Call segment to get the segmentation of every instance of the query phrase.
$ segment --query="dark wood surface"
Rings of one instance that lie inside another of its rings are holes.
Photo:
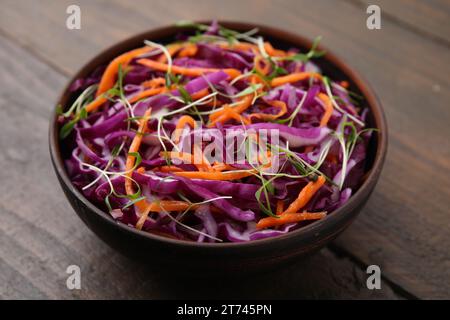
[[[49,1],[3,0],[0,12],[0,149],[0,298],[18,298],[209,298],[389,298],[450,298],[450,196],[449,169],[450,71],[449,33],[450,5],[448,1],[376,1],[356,0],[334,1],[246,1]],[[135,33],[183,19],[205,19],[209,18],[257,22],[290,30],[311,38],[322,34],[324,44],[356,68],[372,85],[384,106],[388,120],[390,145],[382,177],[367,206],[354,224],[330,246],[308,260],[270,274],[243,280],[219,279],[215,282],[181,278],[175,273],[170,278],[119,255],[94,236],[75,215],[63,195],[51,167],[47,146],[48,119],[58,95],[70,76],[100,50]],[[366,7],[369,2],[379,4],[382,10],[382,30],[370,31],[366,28]],[[82,30],[69,30],[65,27],[66,9],[69,4],[79,4],[82,12]],[[366,267],[373,264],[380,265],[383,277],[382,290],[368,290],[366,286]],[[66,267],[72,264],[81,266],[82,290],[66,289]]]

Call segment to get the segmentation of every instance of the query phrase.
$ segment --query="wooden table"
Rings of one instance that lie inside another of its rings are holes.
[[[450,298],[450,185],[449,181],[450,95],[450,3],[445,0],[426,1],[410,0],[383,1],[363,0],[329,1],[249,1],[245,0],[227,1],[117,1],[47,1],[3,0],[0,15],[0,165],[0,298],[70,298],[328,298]],[[184,19],[214,18],[257,22],[284,28],[312,38],[322,34],[324,45],[336,52],[364,75],[378,94],[385,108],[390,130],[390,146],[382,177],[366,208],[354,224],[332,244],[310,259],[263,277],[243,280],[219,279],[215,282],[164,276],[118,254],[103,243],[78,219],[64,197],[51,167],[47,144],[48,120],[57,96],[72,74],[101,49],[138,32]],[[370,31],[366,27],[366,8],[369,2],[379,4],[382,10],[382,29]],[[78,4],[81,8],[81,30],[68,30],[65,25],[68,4]],[[66,267],[72,263],[81,267],[81,290],[68,290],[66,286]],[[368,290],[366,268],[373,264],[380,265],[382,273],[382,290]]]

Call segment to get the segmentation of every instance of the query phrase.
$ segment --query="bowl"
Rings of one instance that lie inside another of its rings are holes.
[[[58,134],[55,112],[51,115],[49,135],[49,144],[52,163],[59,181],[66,196],[76,213],[91,230],[110,246],[129,257],[143,261],[151,265],[162,265],[170,270],[172,266],[199,274],[228,273],[242,273],[260,271],[274,268],[288,262],[301,259],[323,247],[346,229],[361,211],[373,190],[380,175],[387,149],[387,129],[385,117],[381,105],[367,82],[350,67],[328,50],[321,47],[327,52],[326,56],[316,61],[325,73],[334,78],[349,80],[351,89],[363,95],[367,104],[371,111],[368,120],[369,126],[380,130],[372,135],[368,150],[367,172],[361,185],[348,202],[323,219],[278,237],[242,243],[198,243],[172,239],[138,230],[113,220],[109,214],[101,210],[88,201],[72,184],[64,166]],[[69,85],[77,78],[84,77],[95,69],[98,65],[105,64],[117,55],[142,45],[144,39],[161,42],[169,42],[180,29],[174,25],[150,30],[122,41],[99,54],[91,60],[75,74],[62,93],[57,103],[65,107],[70,99]],[[252,24],[221,21],[222,26],[241,31],[245,31],[257,27],[262,35],[276,46],[282,48],[297,47],[307,51],[311,46],[311,41],[289,32],[266,26]]]

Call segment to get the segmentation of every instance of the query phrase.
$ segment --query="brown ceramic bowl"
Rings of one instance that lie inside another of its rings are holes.
[[[367,170],[363,183],[346,204],[323,219],[281,236],[244,243],[199,243],[176,240],[140,231],[117,222],[112,219],[109,214],[99,209],[91,203],[72,185],[63,163],[55,114],[51,115],[49,139],[51,159],[58,178],[66,196],[77,214],[88,227],[109,245],[124,254],[152,264],[172,266],[197,273],[237,272],[265,270],[305,256],[324,246],[344,230],[360,212],[375,186],[380,175],[387,149],[387,126],[382,108],[374,93],[363,79],[345,63],[327,49],[326,57],[316,60],[324,72],[334,78],[348,80],[352,90],[363,95],[371,112],[368,122],[368,126],[380,129],[374,134],[369,146]],[[69,83],[70,84],[76,79],[87,75],[99,65],[105,64],[117,55],[142,45],[144,39],[162,42],[170,41],[179,30],[175,25],[151,30],[130,38],[115,45],[96,56],[76,73]],[[221,22],[225,27],[243,31],[258,27],[261,35],[280,48],[296,47],[307,50],[311,47],[311,41],[295,34],[270,27],[245,23]],[[65,107],[71,98],[67,85],[58,102]]]

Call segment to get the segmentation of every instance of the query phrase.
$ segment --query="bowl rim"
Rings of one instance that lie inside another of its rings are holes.
[[[371,112],[377,132],[377,148],[372,167],[367,173],[366,178],[358,189],[343,206],[335,210],[324,218],[308,225],[279,236],[243,242],[226,242],[220,243],[198,242],[174,239],[136,229],[115,220],[106,212],[99,209],[92,203],[74,186],[70,180],[61,157],[59,140],[57,132],[57,119],[54,107],[51,112],[49,131],[49,150],[54,169],[60,180],[70,192],[90,210],[107,223],[123,231],[128,232],[142,239],[142,241],[150,240],[181,247],[200,248],[207,250],[232,249],[239,249],[263,246],[268,243],[272,244],[302,237],[306,238],[317,234],[327,226],[338,222],[351,212],[363,200],[365,195],[371,192],[377,181],[381,172],[387,151],[388,139],[388,132],[386,119],[381,103],[370,85],[360,74],[324,46],[319,44],[318,48],[327,52],[325,56],[321,58],[327,60],[355,84],[364,97]],[[180,28],[174,25],[167,25],[161,27],[153,28],[127,38],[116,43],[103,50],[92,58],[79,69],[68,82],[57,100],[57,105],[67,96],[70,85],[85,72],[92,71],[96,61],[101,60],[112,52],[124,52],[124,47],[130,47],[143,39],[151,39],[174,35]],[[312,46],[312,41],[304,37],[279,28],[255,23],[247,23],[225,20],[218,20],[220,25],[237,30],[249,30],[255,28],[259,29],[258,34],[275,39],[301,47],[308,47]],[[208,24],[212,20],[203,20],[194,22]]]

